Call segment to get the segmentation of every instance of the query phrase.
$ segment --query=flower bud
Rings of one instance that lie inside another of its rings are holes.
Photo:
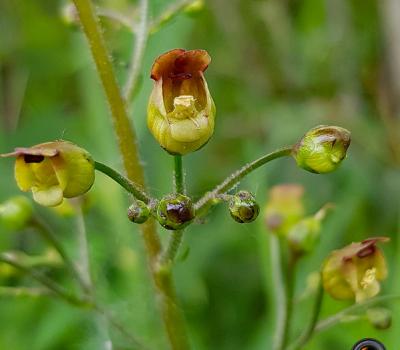
[[[373,307],[375,308],[371,308],[366,311],[366,315],[368,320],[374,328],[381,330],[387,329],[391,327],[392,321],[392,314],[390,310],[386,308],[380,307]]]
[[[197,150],[207,143],[214,131],[215,108],[203,73],[207,68],[211,60],[207,52],[203,50],[196,50],[186,51],[182,49],[174,49],[157,58],[153,65],[151,72],[151,78],[155,81],[148,105],[148,114],[147,123],[151,132],[160,145],[169,153],[183,155]]]
[[[192,202],[190,198],[184,195],[180,194],[175,194],[173,195],[169,195],[161,199],[157,207],[157,218],[160,224],[165,228],[169,230],[176,230],[181,229],[188,225],[195,217],[194,207]]]
[[[89,153],[85,150],[72,143],[65,141],[55,141],[37,145],[29,148],[18,148],[12,153],[1,155],[3,157],[8,157],[12,156],[16,157],[15,168],[15,177],[18,187],[25,192],[31,190],[33,194],[33,199],[38,203],[44,206],[55,206],[60,204],[64,198],[71,198],[79,196],[87,192],[91,187],[94,181],[94,162]]]
[[[305,218],[301,220],[297,223],[289,230],[288,237],[288,241],[291,248],[294,251],[298,254],[306,254],[312,252],[319,240],[322,220],[325,218],[327,210],[332,206],[328,204],[322,208],[313,216]]]
[[[384,280],[387,276],[387,269],[385,259],[381,251],[376,245],[379,242],[386,242],[390,239],[383,237],[377,237],[368,239],[358,243],[353,243],[339,250],[333,251],[323,264],[322,272],[323,286],[326,292],[334,298],[340,300],[355,299],[358,303],[377,295],[380,290],[380,281]]]
[[[16,196],[9,199],[0,205],[0,222],[7,228],[11,230],[19,230],[25,227],[29,222],[32,217],[33,211],[32,205],[30,200],[23,196]]]
[[[150,210],[148,206],[142,201],[138,200],[136,200],[131,204],[128,209],[128,216],[129,220],[135,223],[140,224],[146,222],[150,215]]]
[[[71,3],[68,2],[61,7],[60,14],[62,21],[68,26],[72,26],[70,27],[76,28],[79,26],[80,22],[79,15],[75,5],[71,2]]]
[[[346,153],[351,141],[351,135],[349,131],[343,128],[335,126],[319,126],[308,131],[298,143],[293,147],[293,154],[298,166],[308,171],[315,173],[328,173],[337,169],[346,155]]]
[[[231,217],[236,221],[240,223],[249,223],[253,221],[258,217],[260,209],[254,197],[250,192],[246,191],[240,191],[233,196],[232,196],[229,202],[229,209]]]
[[[203,10],[205,6],[204,0],[194,0],[183,9],[184,13],[192,16],[197,14]]]
[[[302,186],[294,184],[286,184],[272,187],[269,193],[269,199],[265,209],[265,222],[268,230],[275,234],[282,236],[286,236],[291,227],[303,217],[304,213],[304,209],[302,201],[302,197],[305,189]]]

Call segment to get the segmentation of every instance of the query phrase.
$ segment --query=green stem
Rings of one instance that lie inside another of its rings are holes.
[[[227,192],[228,191],[248,174],[272,160],[290,155],[292,151],[292,147],[285,147],[265,155],[258,159],[252,162],[247,164],[240,169],[233,173],[211,191],[206,193],[195,205],[196,212],[196,216],[204,215],[212,203],[218,196]]]
[[[322,332],[334,326],[342,321],[345,316],[358,312],[362,311],[377,304],[389,301],[396,300],[400,300],[400,295],[388,295],[384,296],[378,297],[370,299],[361,303],[355,304],[322,321],[318,322],[315,328],[315,333]]]
[[[196,0],[179,0],[169,6],[163,13],[150,24],[150,31],[149,29],[150,34],[153,34],[160,30],[163,26],[172,20],[176,16],[187,6],[194,2]]]
[[[143,168],[140,162],[136,141],[136,137],[128,117],[125,104],[116,81],[108,51],[105,45],[102,33],[92,4],[90,0],[73,0],[77,9],[83,29],[88,40],[92,55],[110,106],[112,118],[120,151],[128,179],[144,187],[145,181]],[[140,226],[149,263],[149,267],[156,287],[157,296],[160,301],[162,317],[170,345],[173,350],[180,350],[189,349],[189,344],[183,316],[178,307],[171,272],[164,276],[162,281],[159,272],[159,259],[161,252],[161,246],[154,219],[150,219]],[[178,333],[173,330],[177,329]]]
[[[162,262],[166,263],[171,262],[175,259],[176,256],[182,241],[184,230],[182,229],[183,230],[178,230],[172,231],[168,245],[163,255]]]
[[[84,292],[88,293],[89,289],[89,286],[78,271],[75,264],[71,259],[60,242],[58,240],[55,234],[51,230],[43,221],[36,217],[32,219],[31,223],[33,227],[37,230],[46,241],[55,248],[62,258],[68,268],[83,290]]]
[[[313,307],[311,319],[307,327],[295,343],[288,347],[289,350],[298,350],[305,346],[312,337],[317,324],[321,309],[323,299],[324,291],[321,280],[320,282],[315,296],[314,306]]]
[[[164,253],[161,261],[164,263],[172,262],[175,258],[181,244],[183,238],[184,230],[176,230],[171,233],[169,240],[168,245]],[[180,194],[185,194],[186,192],[184,177],[184,172],[182,160],[182,155],[174,155],[174,187],[175,193]]]
[[[174,158],[174,185],[175,191],[176,193],[185,194],[186,192],[184,178],[184,173],[182,160],[182,156],[180,155],[175,155]]]
[[[126,16],[122,13],[107,8],[97,7],[97,15],[100,17],[108,18],[109,19],[119,23],[126,27],[131,31],[135,33],[137,29],[137,24],[131,20],[128,16]]]
[[[126,190],[130,193],[136,198],[148,204],[152,201],[152,198],[140,188],[140,186],[131,181],[113,169],[102,163],[95,161],[95,168],[99,171],[106,175],[123,187]]]
[[[57,295],[47,288],[43,288],[23,287],[7,287],[1,286],[0,289],[0,297],[12,297],[21,298],[28,297],[33,298],[55,296]]]
[[[285,290],[281,262],[281,249],[279,239],[278,237],[271,233],[270,236],[270,251],[272,274],[274,289],[274,294],[276,309],[276,321],[275,323],[276,327],[275,331],[273,349],[277,350],[282,348],[283,335],[286,316],[286,305],[287,301],[285,295]]]
[[[93,306],[90,301],[81,299],[70,293],[57,283],[41,273],[21,264],[13,253],[0,253],[0,261],[7,264],[12,266],[24,273],[28,274],[37,281],[49,289],[53,292],[59,297],[69,303],[75,306],[86,307],[91,307]]]
[[[126,84],[124,90],[124,96],[126,101],[129,101],[131,99],[136,88],[144,54],[148,37],[148,0],[140,0],[139,10],[140,12],[140,23],[139,23],[136,31],[134,47]]]
[[[279,343],[281,344],[280,350],[284,350],[289,342],[291,327],[292,318],[293,310],[293,301],[295,285],[295,275],[298,258],[292,251],[290,253],[285,281],[286,293],[286,309],[284,322],[283,326],[282,339]]]

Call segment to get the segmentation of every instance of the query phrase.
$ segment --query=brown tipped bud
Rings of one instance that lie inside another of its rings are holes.
[[[240,223],[249,223],[253,221],[258,217],[260,209],[254,197],[250,192],[246,191],[239,191],[238,193],[231,197],[229,204],[229,209],[231,217],[236,221]]]
[[[346,153],[351,141],[351,135],[349,131],[343,128],[335,126],[319,126],[308,131],[298,143],[293,147],[293,155],[299,167],[314,173],[328,173],[337,169],[346,155]]]
[[[172,195],[169,195],[160,200],[157,207],[157,218],[160,224],[165,228],[169,230],[176,230],[181,229],[185,227],[193,220],[195,216],[194,207],[192,202],[190,198],[184,195],[180,194],[176,194]]]
[[[150,215],[150,210],[148,206],[143,202],[139,200],[135,200],[129,207],[127,212],[129,220],[135,223],[140,224],[146,222]]]

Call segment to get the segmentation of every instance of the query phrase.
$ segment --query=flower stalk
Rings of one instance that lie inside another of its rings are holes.
[[[207,211],[215,200],[220,196],[232,189],[232,187],[242,180],[248,174],[265,164],[275,159],[291,155],[292,147],[285,147],[265,155],[259,158],[252,162],[247,164],[238,170],[233,173],[211,191],[205,194],[195,205],[196,212],[196,216],[201,216],[205,215]]]

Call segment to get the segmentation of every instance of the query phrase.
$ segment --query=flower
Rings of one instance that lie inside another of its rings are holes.
[[[61,140],[41,144],[28,148],[16,148],[14,153],[0,155],[3,157],[16,157],[15,168],[15,177],[18,187],[23,191],[32,191],[34,200],[38,203],[44,206],[57,206],[62,202],[64,197],[69,198],[80,196],[90,189],[94,181],[94,161],[87,151],[70,142]]]
[[[369,238],[361,242],[351,244],[339,250],[333,251],[324,263],[322,270],[322,279],[324,290],[334,298],[340,300],[355,299],[358,303],[377,295],[380,290],[380,281],[384,280],[387,276],[387,269],[385,259],[381,251],[376,245],[378,242],[387,242],[390,240],[385,237]]]
[[[269,200],[266,206],[264,214],[265,216],[265,222],[267,227],[271,232],[282,236],[286,236],[291,227],[301,219],[304,215],[304,207],[302,201],[302,197],[305,189],[301,186],[296,184],[285,184],[283,185],[278,185],[271,188],[269,192]]]
[[[203,50],[194,50],[186,51],[182,49],[174,49],[160,56],[155,60],[151,72],[151,77],[155,82],[149,101],[147,123],[151,132],[160,145],[169,153],[183,155],[197,150],[207,143],[214,132],[215,106],[210,94],[203,72],[207,69],[211,59],[207,52]]]
[[[315,173],[328,173],[337,169],[346,155],[346,153],[351,141],[351,135],[349,131],[343,128],[335,126],[319,126],[308,131],[298,143],[294,146],[292,154],[296,161],[298,166],[308,171]]]
[[[254,197],[250,192],[246,191],[240,191],[233,196],[232,196],[229,202],[229,209],[231,217],[237,222],[242,223],[249,223],[253,221],[258,217],[260,209]]]

